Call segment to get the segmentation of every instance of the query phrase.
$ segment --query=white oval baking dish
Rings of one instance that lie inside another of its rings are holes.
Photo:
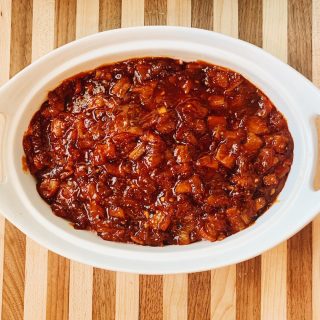
[[[291,236],[313,219],[320,210],[320,196],[312,187],[312,181],[315,169],[316,149],[316,131],[314,125],[315,115],[320,113],[320,93],[314,85],[292,68],[255,46],[217,33],[197,29],[174,27],[138,27],[109,31],[93,35],[71,43],[53,51],[26,68],[14,77],[0,89],[0,112],[4,120],[1,155],[0,161],[4,172],[0,187],[0,211],[14,224],[31,238],[53,251],[69,258],[98,267],[113,270],[149,274],[179,273],[200,271],[236,263],[255,256],[272,247]],[[54,88],[63,80],[82,71],[90,70],[100,65],[129,58],[143,56],[164,56],[183,59],[187,61],[201,60],[228,67],[242,74],[265,92],[287,119],[295,144],[293,165],[286,184],[276,203],[252,226],[219,242],[212,243],[204,241],[186,246],[144,247],[132,244],[123,244],[104,241],[93,233],[73,229],[68,222],[53,215],[50,208],[38,195],[33,177],[22,170],[21,160],[23,155],[22,138],[32,116],[46,98],[48,91]]]

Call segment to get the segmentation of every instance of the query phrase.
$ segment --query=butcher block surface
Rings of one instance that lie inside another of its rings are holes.
[[[27,237],[1,216],[0,224],[0,312],[3,320],[29,319],[34,320],[50,319],[65,320],[97,319],[106,320],[167,320],[171,319],[184,320],[252,320],[256,319],[271,320],[313,320],[320,319],[320,216],[295,236],[260,256],[240,264],[200,273],[158,276],[129,274],[98,269],[69,260],[49,251]],[[0,0],[0,85],[4,83],[11,77],[41,56],[62,45],[90,34],[115,28],[148,25],[172,25],[189,26],[216,31],[253,43],[288,63],[316,84],[320,86],[320,0],[99,0]]]

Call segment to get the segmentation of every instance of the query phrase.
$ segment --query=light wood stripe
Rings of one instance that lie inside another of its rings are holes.
[[[0,85],[3,85],[9,79],[10,73],[10,60],[11,28],[11,0],[0,0],[0,13],[1,11],[0,20],[0,30],[2,30],[0,45],[0,60],[2,63],[0,70]],[[4,217],[0,214],[0,317],[1,319],[2,309],[3,284],[4,254],[5,228],[5,221]],[[0,172],[0,176],[2,176],[3,172]],[[0,170],[2,170],[1,165],[0,166]]]
[[[77,0],[76,23],[76,37],[77,39],[85,36],[99,31],[99,0]]]
[[[191,26],[191,0],[167,0],[167,25],[187,26]]]
[[[93,271],[91,266],[81,264],[70,260],[70,273],[69,296],[69,320],[88,320],[92,319],[92,293]]]
[[[70,263],[70,273],[69,296],[69,320],[88,320],[92,318],[92,304],[93,282],[93,267],[79,263],[71,260]],[[76,37],[77,39],[93,33],[98,32],[99,26],[99,0],[77,0],[76,23]]]
[[[211,319],[220,320],[226,319],[231,320],[236,318],[236,266],[233,265],[228,267],[216,269],[211,271]],[[236,38],[238,37],[238,2],[233,0],[214,0],[213,19],[214,31],[223,33]]]
[[[139,320],[139,275],[119,272],[117,272],[116,277],[116,308],[115,313],[116,315],[115,320],[126,320],[128,319],[133,320]]]
[[[214,31],[220,32],[227,35],[237,38],[238,36],[238,1],[232,0],[214,0],[214,7],[213,12],[214,16],[213,21],[214,27]]]
[[[211,271],[211,319],[220,320],[226,319],[231,320],[236,319],[236,270],[235,266],[226,267],[214,270]]]
[[[100,0],[99,9],[99,31],[109,30],[111,29],[120,28],[121,26],[121,0]]]
[[[122,8],[121,23],[121,27],[125,27],[142,26],[144,25],[144,0],[122,0]]]
[[[24,301],[24,319],[33,319],[35,318],[40,320],[46,318],[47,278],[47,265],[48,251],[37,243],[27,237],[26,248],[25,284]],[[34,61],[54,48],[54,24],[55,2],[52,0],[43,1],[37,0],[33,0],[33,14],[32,37],[32,61]]]
[[[188,315],[187,306],[188,303],[187,299],[188,295],[188,279],[186,274],[179,274],[177,275],[167,275],[163,277],[163,320],[184,320],[188,319]]]
[[[286,284],[287,276],[287,243],[283,242],[275,248],[264,253],[261,258],[262,279],[261,282],[261,319],[265,320],[272,319],[286,319],[287,309],[287,301],[286,297],[287,293],[287,288]],[[287,61],[287,0],[263,0],[263,48],[279,58],[285,62]]]
[[[312,319],[312,228],[310,224],[288,241],[288,255],[287,284],[288,288],[287,293],[288,304],[287,317],[289,320],[293,320],[303,319],[308,320]],[[312,78],[312,0],[303,0],[299,1],[293,0],[288,0],[288,63],[310,79]]]
[[[320,319],[320,310],[319,297],[318,293],[320,292],[320,215],[312,222],[312,315],[312,319],[315,320]],[[312,79],[315,85],[320,88],[320,0],[313,0],[312,7]],[[320,108],[319,113],[320,115]]]
[[[1,11],[0,19],[0,30],[2,30],[0,45],[0,59],[1,63],[0,76],[0,85],[3,85],[9,79],[10,69],[10,45],[11,41],[10,37],[11,33],[11,0],[0,0],[0,13]]]

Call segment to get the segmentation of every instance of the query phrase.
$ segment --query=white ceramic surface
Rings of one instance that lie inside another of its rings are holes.
[[[320,210],[320,194],[312,190],[312,181],[315,168],[316,150],[316,132],[313,121],[316,114],[320,114],[320,94],[317,88],[303,76],[287,65],[255,46],[217,33],[197,29],[174,27],[139,27],[109,31],[93,35],[71,43],[53,51],[26,68],[14,77],[0,89],[0,113],[4,119],[2,146],[0,152],[0,160],[4,173],[0,188],[0,211],[14,224],[31,238],[53,251],[74,260],[111,270],[150,274],[191,272],[200,271],[236,263],[255,256],[285,240],[298,231],[315,217]],[[204,241],[186,246],[144,247],[131,244],[123,244],[104,241],[93,233],[75,230],[64,220],[53,215],[50,208],[38,195],[33,177],[23,172],[21,162],[23,154],[22,138],[32,116],[46,98],[48,91],[56,87],[62,80],[82,71],[90,70],[100,65],[129,58],[144,56],[165,56],[187,60],[201,60],[228,67],[242,74],[265,92],[287,119],[295,144],[293,165],[286,184],[276,203],[252,226],[219,242],[212,243]]]

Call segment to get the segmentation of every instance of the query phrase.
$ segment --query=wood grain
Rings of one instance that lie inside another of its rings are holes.
[[[0,0],[0,30],[2,30],[0,45],[0,61],[2,61],[0,72],[0,85],[3,85],[9,79],[10,73],[10,57],[11,35],[11,0]],[[0,214],[0,303],[0,317],[1,319],[2,309],[3,283],[4,250],[5,232],[5,221],[4,217]],[[3,169],[0,163],[0,180],[2,180],[3,174]],[[0,125],[4,128],[4,117],[1,116],[0,121],[1,121]],[[0,135],[2,135],[1,131]]]
[[[2,320],[9,320],[22,319],[24,311],[24,284],[25,262],[25,235],[21,233],[18,229],[6,220],[5,227],[4,257],[3,289],[2,304]]]
[[[116,291],[116,274],[117,273],[101,269],[94,268],[93,277],[93,285],[92,308],[93,308],[92,317],[95,320],[113,320],[115,317]]]
[[[188,275],[188,320],[205,320],[210,319],[210,312],[211,314],[210,305],[210,296],[211,292],[210,288],[211,276],[210,271],[206,271],[208,272],[194,273]]]
[[[167,25],[189,26],[191,26],[191,0],[167,0]]]
[[[211,271],[211,319],[220,320],[229,319],[227,320],[232,320],[236,318],[236,266],[235,265],[217,269]],[[238,37],[238,2],[233,0],[214,0],[213,17],[213,31],[220,32],[236,38]]]
[[[166,24],[167,16],[167,1],[165,0],[145,0],[145,5],[144,24],[147,25],[164,25]]]
[[[236,319],[259,319],[261,311],[261,256],[251,259],[237,265],[237,271],[236,288],[237,292],[236,305]],[[252,43],[258,46],[262,46],[262,0],[239,0],[238,8],[239,20],[239,38]]]
[[[10,55],[11,33],[11,0],[0,0],[0,30],[2,30],[1,34],[0,49],[0,59],[1,63],[0,74],[0,85],[2,85],[9,80],[10,70]]]
[[[26,252],[25,275],[24,309],[24,319],[46,319],[47,289],[47,285],[48,251],[43,247],[28,237],[26,240]],[[53,0],[39,1],[41,0],[33,0],[33,7],[32,40],[32,61],[36,60],[43,55],[54,49],[54,25],[55,3]]]
[[[288,63],[305,76],[311,80],[312,78],[312,0],[288,0]]]
[[[261,319],[265,320],[272,319],[286,319],[287,315],[287,287],[286,283],[287,277],[287,243],[283,242],[275,248],[264,253],[261,257],[261,272],[262,276],[261,283]],[[279,58],[285,62],[287,61],[287,0],[277,1],[279,0],[263,0],[263,48]]]
[[[231,320],[236,319],[236,268],[233,266],[212,270],[211,273],[211,319],[220,320],[226,319]]]
[[[126,319],[139,320],[139,275],[119,272],[117,272],[116,277],[116,308],[115,313],[116,315],[115,319],[118,320],[128,320]]]
[[[202,273],[187,275],[141,276],[96,269],[74,262],[49,252],[20,233],[17,229],[0,217],[0,312],[2,319],[90,319],[99,320],[128,319],[178,319],[247,320],[320,319],[320,307],[318,296],[320,289],[320,217],[316,218],[313,223],[296,236],[257,258],[237,265]],[[91,33],[115,28],[142,25],[177,25],[198,27],[213,30],[249,41],[265,49],[290,64],[320,87],[320,0],[91,0],[0,0],[0,85],[31,62],[52,49]]]
[[[262,0],[238,0],[239,20],[239,38],[261,47],[262,45]]]
[[[99,31],[103,31],[113,29],[120,28],[121,26],[121,0],[100,0],[99,9]]]
[[[312,319],[312,229],[310,224],[300,232],[291,238],[288,242],[288,275],[287,279],[288,289],[288,305],[287,316],[289,320],[303,319],[307,320]],[[310,79],[312,79],[312,0],[288,0],[288,63]]]
[[[212,30],[213,26],[213,1],[211,0],[192,0],[191,5],[191,23],[192,27],[201,28],[209,30]]]
[[[144,0],[122,0],[122,8],[121,23],[121,27],[125,27],[142,26],[144,25]]]
[[[214,0],[214,6],[213,11],[214,17],[213,19],[214,31],[220,32],[233,37],[238,38],[238,1],[230,0]]]
[[[69,260],[64,258],[49,251],[48,256],[48,276],[47,281],[48,285],[47,290],[47,302],[46,319],[49,320],[68,320],[69,294],[69,279],[70,275],[69,270],[70,267]]]
[[[163,287],[162,276],[139,275],[139,280],[140,303],[139,314],[139,320],[163,320],[163,297],[162,293],[163,291]]]
[[[75,40],[76,32],[76,22],[75,24],[76,16],[76,7],[77,3],[76,0],[71,0],[67,1],[61,0],[56,0],[56,18],[55,16],[56,21],[55,26],[56,26],[55,35],[55,46],[58,47],[67,43],[71,41]]]
[[[187,298],[188,296],[188,276],[185,274],[180,274],[176,275],[167,275],[163,276],[163,320],[188,320],[188,312],[187,308],[188,302]]]
[[[99,31],[99,0],[77,0],[76,21],[76,38],[78,39],[85,36]]]
[[[93,270],[91,266],[85,265],[77,262],[71,261],[70,264],[70,274],[69,297],[69,320],[90,320],[92,317],[92,292],[93,274]]]

